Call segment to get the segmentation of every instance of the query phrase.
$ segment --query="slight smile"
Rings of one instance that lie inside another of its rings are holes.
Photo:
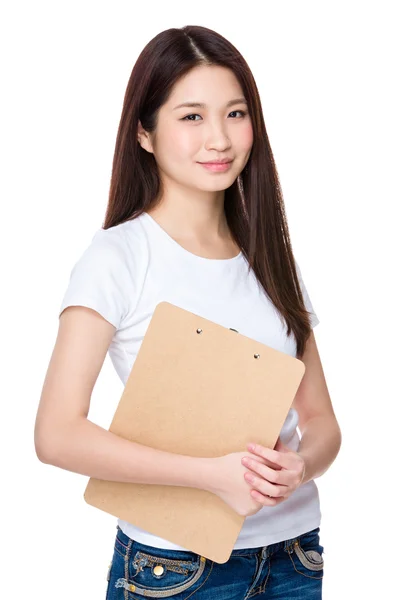
[[[208,163],[198,163],[200,164],[205,168],[211,171],[220,172],[225,171],[229,169],[233,161],[232,160],[230,161],[218,163],[214,162]]]

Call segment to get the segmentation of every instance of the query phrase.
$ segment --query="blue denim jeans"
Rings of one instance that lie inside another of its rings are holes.
[[[145,545],[130,538],[117,526],[117,530],[112,560],[108,570],[106,600],[137,600],[145,597],[154,598],[172,598],[176,600],[246,600],[255,596],[261,600],[321,600],[324,561],[322,556],[324,549],[320,544],[319,533],[320,527],[294,538],[262,547],[233,550],[227,562],[220,564],[190,551],[164,549]]]

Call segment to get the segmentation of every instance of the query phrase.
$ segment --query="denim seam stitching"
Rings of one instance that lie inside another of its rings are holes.
[[[187,600],[197,591],[201,588],[203,587],[203,586],[206,582],[211,574],[212,571],[214,566],[214,562],[212,560],[210,570],[204,582],[197,588],[190,593],[190,595],[184,600]]]
[[[262,591],[265,592],[266,586],[269,578],[270,572],[270,565],[271,561],[269,559],[268,564],[268,571],[267,576],[265,580],[262,585]]]
[[[164,588],[149,588],[133,582],[129,583],[128,573],[125,568],[125,575],[124,579],[118,579],[116,587],[124,587],[125,592],[129,594],[129,591],[148,597],[160,598],[163,597],[170,597],[185,591],[199,580],[203,573],[207,563],[207,559],[202,556],[199,567],[192,577],[186,582],[172,586],[168,586]],[[129,595],[125,597],[128,600]],[[133,586],[133,590],[129,589]]]
[[[254,588],[255,583],[257,582],[261,574],[265,559],[262,561],[258,562],[258,555],[255,555],[256,560],[258,564],[258,570],[257,571],[252,583],[249,588],[252,591]],[[247,599],[252,597],[261,591],[261,585],[256,591],[252,593],[248,592],[247,596],[246,597]]]
[[[324,569],[324,561],[322,557],[320,562],[313,561],[308,558],[305,550],[300,545],[298,540],[294,548],[296,554],[300,560],[304,567],[308,568],[309,570],[313,570],[318,571]],[[309,566],[303,563],[307,562]]]
[[[130,551],[133,541],[132,539],[129,540],[124,560],[124,571],[125,579],[128,580],[129,578],[129,559]],[[124,600],[128,600],[129,598],[129,592],[125,587],[124,589]]]
[[[289,557],[293,565],[295,571],[301,575],[308,578],[319,580],[323,578],[323,576],[317,577],[312,576],[308,575],[307,574],[302,572],[297,569],[291,554],[289,552]]]
[[[126,549],[129,547],[127,546],[117,537],[117,539],[118,543],[124,547]]]
[[[252,580],[252,584],[248,587],[247,593],[244,599],[245,600],[246,600],[251,597],[249,590],[251,590],[251,586],[253,585],[256,580],[256,576],[258,572],[259,563],[258,562],[258,557],[257,553],[254,554],[255,562],[255,570],[254,575]]]

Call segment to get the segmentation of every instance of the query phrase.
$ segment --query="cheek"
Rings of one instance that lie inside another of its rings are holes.
[[[239,151],[249,152],[253,143],[253,130],[250,122],[245,124],[245,127],[241,128],[238,132],[237,139],[237,146]]]
[[[189,159],[190,160],[199,153],[199,146],[200,142],[199,138],[194,131],[190,131],[184,127],[177,127],[170,130],[168,135],[164,137],[161,144],[163,157],[165,161],[181,164]]]

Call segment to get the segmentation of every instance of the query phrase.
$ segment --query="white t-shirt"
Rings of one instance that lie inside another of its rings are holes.
[[[184,249],[146,212],[137,217],[106,230],[97,230],[88,246],[73,267],[68,285],[61,304],[59,315],[69,305],[81,305],[94,309],[117,328],[108,351],[117,374],[125,385],[155,308],[159,302],[166,301],[215,322],[292,356],[296,357],[296,345],[294,336],[286,337],[286,329],[277,311],[267,297],[252,270],[248,274],[248,264],[242,253],[231,259],[210,259],[198,256]],[[274,507],[264,507],[256,514],[246,518],[233,549],[259,547],[292,538],[319,526],[321,519],[318,490],[313,480],[301,486],[286,500]],[[118,525],[130,538],[150,546],[182,550],[186,549],[149,533],[119,518]],[[281,440],[295,452],[298,448],[300,438],[297,430],[298,414],[291,408],[281,431]],[[311,313],[312,328],[319,323],[304,285],[299,267],[296,263],[298,273],[306,307]]]

